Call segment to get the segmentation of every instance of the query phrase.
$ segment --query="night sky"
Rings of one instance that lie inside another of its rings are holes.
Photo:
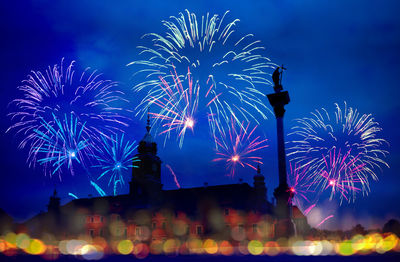
[[[283,77],[284,88],[289,91],[291,98],[285,117],[286,132],[294,125],[293,119],[307,116],[315,109],[323,107],[333,111],[335,102],[343,105],[344,101],[362,113],[371,114],[384,130],[379,135],[388,141],[390,154],[386,160],[391,167],[376,171],[380,181],[371,181],[371,192],[368,196],[360,197],[353,203],[340,205],[335,201],[320,203],[318,219],[334,213],[334,218],[325,223],[325,227],[347,229],[359,222],[367,228],[380,226],[390,218],[400,218],[398,189],[400,164],[400,105],[399,101],[400,51],[400,2],[396,0],[384,1],[312,1],[308,0],[222,1],[126,1],[58,1],[38,0],[34,1],[2,1],[0,10],[1,44],[0,59],[2,84],[0,89],[1,143],[0,207],[10,214],[18,221],[22,221],[45,209],[48,199],[56,186],[63,203],[70,201],[69,192],[81,197],[96,194],[83,174],[63,173],[61,182],[59,176],[44,176],[41,168],[31,169],[26,162],[27,150],[17,150],[21,138],[13,132],[5,133],[12,122],[7,115],[10,111],[9,103],[22,94],[16,89],[32,70],[45,70],[47,66],[57,64],[64,58],[69,63],[72,59],[77,61],[75,69],[79,71],[89,66],[103,73],[104,78],[118,81],[129,102],[126,107],[133,110],[141,98],[130,89],[140,79],[132,77],[136,68],[126,66],[129,62],[140,59],[137,46],[145,44],[144,34],[152,32],[162,33],[165,29],[160,22],[187,9],[197,14],[198,18],[207,13],[223,15],[229,9],[228,20],[241,19],[234,30],[239,34],[252,33],[266,48],[263,54],[278,64],[284,64],[287,69]],[[206,125],[201,125],[196,131],[187,133],[182,150],[173,138],[164,144],[163,137],[156,137],[159,147],[159,156],[163,160],[162,181],[166,189],[176,188],[172,175],[164,165],[168,165],[173,168],[182,187],[202,186],[207,181],[210,185],[236,183],[241,179],[251,184],[255,171],[241,168],[233,178],[228,177],[223,163],[212,162],[215,152]],[[260,120],[262,133],[269,141],[269,148],[260,151],[264,164],[261,168],[267,183],[269,200],[278,182],[277,171],[275,122],[273,115],[269,113],[268,120]],[[126,130],[127,138],[138,141],[145,135],[145,120],[137,118],[131,112],[129,126]],[[273,92],[272,88],[265,87],[264,94]]]

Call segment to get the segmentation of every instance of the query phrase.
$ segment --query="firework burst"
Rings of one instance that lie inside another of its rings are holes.
[[[30,148],[29,157],[45,167],[45,173],[50,168],[52,176],[57,172],[61,173],[62,171],[61,167],[66,165],[73,175],[74,171],[73,164],[74,161],[81,165],[84,159],[90,151],[88,139],[84,137],[85,124],[79,123],[76,117],[71,114],[69,120],[66,114],[63,120],[57,118],[54,114],[51,123],[42,120],[41,126],[41,130],[35,129],[36,136],[37,142],[38,140],[37,146]],[[53,123],[55,123],[55,127],[53,127]]]
[[[140,160],[133,156],[133,152],[137,147],[134,140],[133,142],[128,141],[124,141],[124,134],[120,135],[121,136],[116,135],[109,138],[103,137],[102,140],[102,147],[100,148],[95,147],[95,154],[93,155],[99,163],[98,165],[94,165],[95,168],[99,168],[103,171],[97,179],[98,180],[105,176],[109,176],[108,186],[113,185],[113,192],[116,196],[119,187],[123,186],[125,184],[124,173],[130,168],[138,167],[133,164]]]
[[[365,163],[361,161],[358,161],[359,156],[355,156],[350,160],[347,159],[351,154],[351,149],[343,155],[340,151],[336,153],[336,148],[329,152],[329,157],[323,156],[325,165],[325,169],[321,171],[320,178],[321,178],[318,182],[322,183],[321,189],[330,191],[330,200],[339,192],[341,201],[345,200],[349,202],[351,198],[355,199],[356,193],[362,191],[369,192],[369,184],[364,175],[360,175],[359,172],[362,173]],[[362,187],[363,191],[358,187]]]
[[[172,131],[177,131],[177,137],[179,140],[179,146],[182,147],[185,134],[187,129],[193,130],[195,123],[195,115],[198,109],[199,95],[199,86],[193,83],[192,77],[189,69],[186,80],[182,80],[175,72],[173,79],[174,80],[172,85],[169,84],[160,76],[160,89],[158,89],[154,92],[147,94],[142,103],[155,106],[152,107],[154,112],[147,113],[155,119],[155,125],[159,122],[163,130],[159,133],[167,135],[165,137],[169,137]]]
[[[293,139],[289,144],[288,151],[288,155],[291,160],[301,167],[307,166],[317,191],[331,189],[331,199],[336,192],[340,192],[340,198],[348,201],[355,200],[355,194],[361,191],[364,195],[370,191],[369,182],[369,177],[377,181],[376,168],[381,169],[382,166],[388,166],[384,159],[388,153],[386,150],[382,149],[387,143],[384,139],[378,138],[379,133],[381,129],[378,124],[370,114],[360,114],[357,110],[350,107],[345,103],[343,111],[337,103],[333,117],[329,114],[327,110],[323,109],[314,111],[311,117],[296,120],[297,125],[293,128],[293,132],[288,135]]]
[[[222,122],[228,127],[232,115],[237,116],[236,121],[241,122],[238,118],[258,122],[255,113],[266,119],[266,114],[269,110],[263,101],[264,93],[260,91],[260,87],[271,86],[268,71],[276,67],[269,59],[263,56],[261,50],[265,48],[260,45],[260,41],[254,40],[251,34],[238,36],[234,29],[238,19],[229,22],[225,22],[226,13],[221,17],[217,15],[210,16],[209,14],[201,17],[201,21],[197,19],[196,15],[187,11],[176,17],[171,17],[171,21],[163,21],[166,31],[165,35],[152,33],[146,35],[151,41],[150,47],[140,46],[141,53],[146,59],[132,62],[127,65],[137,65],[143,69],[137,71],[145,75],[145,80],[135,86],[134,90],[139,92],[144,90],[149,96],[162,93],[166,83],[171,86],[176,83],[176,72],[186,72],[190,69],[197,96],[197,105],[201,110],[205,108],[213,119],[213,123]],[[147,109],[152,103],[152,99],[144,98],[138,109],[138,114],[144,115]],[[171,117],[166,109],[166,118]]]
[[[246,166],[256,170],[255,164],[262,164],[261,160],[262,158],[254,155],[255,152],[261,149],[268,147],[267,143],[268,139],[263,139],[259,136],[254,138],[252,137],[257,127],[257,126],[251,129],[249,123],[243,128],[237,128],[235,124],[237,122],[232,121],[227,137],[222,135],[221,138],[215,137],[215,140],[218,146],[218,149],[216,153],[218,157],[212,160],[215,161],[225,161],[230,177],[234,177],[237,166],[246,167]]]
[[[61,63],[48,68],[44,73],[37,71],[33,71],[18,89],[22,92],[22,98],[16,99],[11,102],[11,105],[16,107],[15,111],[9,114],[13,122],[14,122],[7,131],[16,130],[16,133],[24,136],[19,145],[20,148],[29,147],[39,147],[42,139],[37,135],[40,131],[44,136],[51,127],[57,128],[57,124],[54,120],[54,116],[60,119],[66,114],[74,114],[78,121],[86,123],[81,131],[92,139],[99,139],[103,133],[114,133],[120,130],[120,127],[127,126],[125,122],[126,118],[119,113],[123,110],[112,106],[115,102],[122,101],[123,92],[116,90],[117,83],[109,80],[102,80],[100,75],[88,68],[80,74],[74,70],[74,60],[65,69],[63,59]],[[34,161],[29,163],[34,165]]]

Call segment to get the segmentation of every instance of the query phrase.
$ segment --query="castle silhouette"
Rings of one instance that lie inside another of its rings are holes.
[[[200,187],[164,190],[161,181],[161,160],[157,155],[157,145],[150,133],[151,128],[148,120],[145,135],[139,144],[136,156],[140,161],[134,163],[139,167],[132,170],[132,178],[129,184],[129,194],[78,199],[72,201],[63,206],[60,205],[60,199],[55,190],[49,201],[48,212],[39,214],[25,223],[26,231],[33,236],[48,233],[59,238],[68,238],[86,235],[93,237],[102,237],[107,239],[126,238],[138,241],[145,241],[164,240],[172,237],[185,238],[200,238],[229,239],[233,241],[241,241],[245,239],[268,239],[275,238],[279,223],[274,211],[275,205],[267,200],[267,189],[264,178],[259,167],[253,178],[253,186],[241,181],[235,184],[219,185],[210,186],[206,183]],[[306,234],[310,228],[305,217],[297,207],[293,207],[292,219],[297,229],[297,234]]]

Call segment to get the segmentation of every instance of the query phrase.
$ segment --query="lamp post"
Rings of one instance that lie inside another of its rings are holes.
[[[289,93],[283,90],[281,83],[282,73],[285,68],[283,66],[277,68],[272,75],[275,93],[269,94],[267,96],[270,103],[274,110],[277,126],[277,137],[278,159],[279,181],[279,185],[274,191],[274,196],[276,200],[275,214],[278,220],[275,229],[275,237],[287,237],[294,234],[294,226],[291,217],[290,191],[287,183],[286,160],[283,121],[284,114],[286,110],[284,108],[290,101]]]

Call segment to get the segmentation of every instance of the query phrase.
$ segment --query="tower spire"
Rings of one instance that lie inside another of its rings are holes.
[[[147,122],[146,129],[149,134],[151,128],[150,123],[150,115],[149,108],[148,106],[147,115]]]

